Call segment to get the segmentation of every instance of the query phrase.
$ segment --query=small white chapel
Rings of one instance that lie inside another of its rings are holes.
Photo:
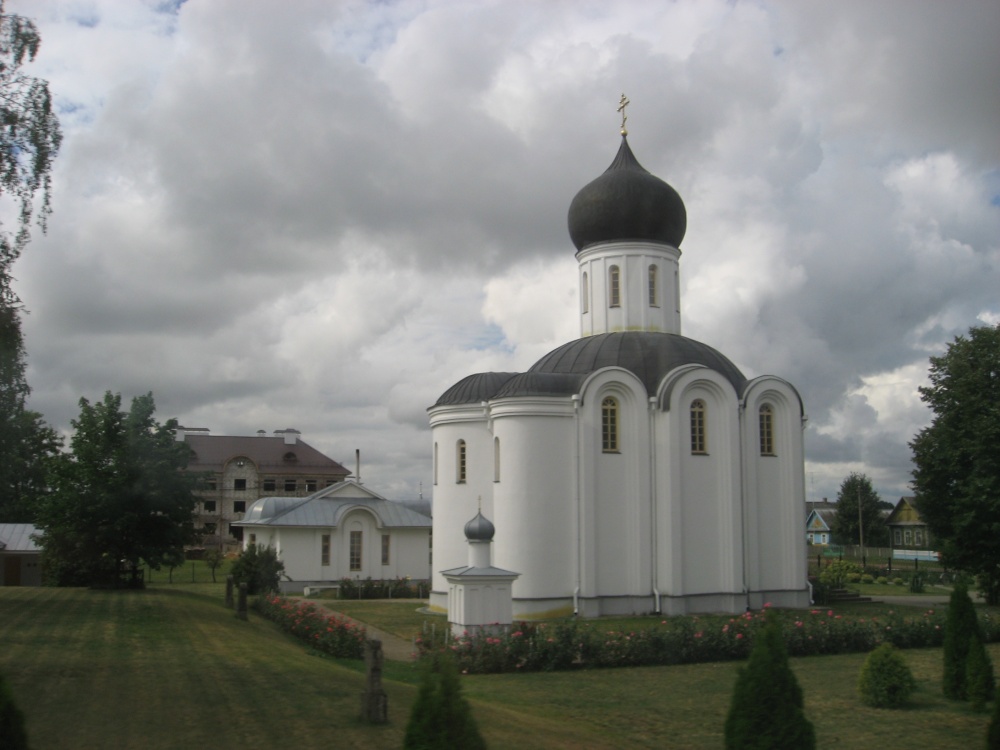
[[[680,248],[686,229],[686,208],[676,190],[641,167],[629,146],[623,113],[620,149],[608,169],[576,194],[569,207],[568,226],[578,262],[580,338],[556,348],[523,373],[491,372],[468,375],[446,390],[428,410],[433,442],[433,577],[431,609],[447,612],[449,585],[443,573],[468,563],[466,524],[480,512],[494,524],[492,561],[518,574],[512,589],[514,619],[654,613],[744,612],[747,608],[808,606],[804,508],[803,403],[794,386],[777,376],[747,377],[718,350],[681,335]]]

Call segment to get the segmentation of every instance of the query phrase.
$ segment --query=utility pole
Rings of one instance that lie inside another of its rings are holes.
[[[863,518],[861,500],[861,484],[859,479],[857,486],[858,511],[859,521],[859,545],[861,549],[862,565],[864,568],[865,562],[863,529]]]

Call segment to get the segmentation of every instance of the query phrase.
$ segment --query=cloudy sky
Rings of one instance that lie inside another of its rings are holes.
[[[1000,2],[978,2],[698,2],[211,0],[7,0],[7,10],[34,17],[44,42],[31,72],[50,81],[66,136],[54,173],[53,216],[16,265],[17,291],[31,312],[24,322],[33,408],[67,432],[81,397],[154,392],[159,418],[228,435],[296,427],[306,441],[353,469],[355,447],[362,451],[364,482],[393,499],[430,495],[430,437],[425,411],[448,386],[471,372],[525,370],[543,353],[579,335],[574,249],[566,231],[566,211],[576,191],[607,168],[619,145],[618,97],[629,96],[629,141],[640,163],[678,189],[689,211],[681,265],[683,332],[726,353],[747,375],[776,374],[797,385],[808,407],[806,494],[833,497],[848,471],[865,471],[889,501],[907,493],[912,435],[930,419],[917,394],[930,357],[971,326],[1000,320]]]

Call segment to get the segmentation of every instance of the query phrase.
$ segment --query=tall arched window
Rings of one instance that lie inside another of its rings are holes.
[[[654,264],[649,266],[648,271],[648,306],[655,307],[659,306],[658,289],[658,267]]]
[[[494,482],[500,482],[500,444],[499,437],[494,437]]]
[[[606,397],[602,403],[602,452],[615,453],[619,452],[619,414],[617,401],[611,397]]]
[[[609,270],[609,287],[608,291],[609,307],[620,307],[620,271],[618,266],[611,266]]]
[[[704,401],[700,399],[696,399],[691,403],[690,418],[691,442],[691,452],[694,454],[703,454],[707,453],[706,419],[706,406]]]
[[[433,446],[433,484],[436,485],[438,484],[438,465],[439,457],[438,444],[436,441]]]
[[[456,468],[456,483],[462,483],[466,482],[467,470],[466,463],[467,459],[466,452],[466,444],[464,440],[459,440],[457,443]]]
[[[581,292],[581,311],[585,313],[589,312],[589,292],[588,275],[585,271],[582,275]]]
[[[766,456],[771,456],[776,455],[775,451],[773,429],[773,408],[768,404],[763,404],[759,410],[759,424],[760,454]]]

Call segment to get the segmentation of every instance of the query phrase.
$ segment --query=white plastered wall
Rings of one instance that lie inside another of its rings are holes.
[[[777,601],[784,606],[808,606],[802,594],[807,576],[805,541],[802,531],[805,527],[804,465],[803,458],[803,411],[799,395],[790,384],[778,378],[767,376],[755,379],[746,389],[742,439],[744,445],[746,498],[745,497],[748,577],[750,592],[762,592],[753,598],[750,606],[762,606],[764,599],[774,599],[778,592],[788,592],[789,601]],[[773,408],[774,456],[762,456],[760,450],[759,409],[766,403]]]
[[[657,453],[663,452],[669,459],[661,462],[657,480],[656,521],[658,529],[657,586],[664,597],[695,596],[705,603],[716,602],[719,608],[733,611],[743,591],[742,548],[740,494],[740,454],[738,400],[732,385],[720,374],[703,367],[689,366],[674,371],[665,378],[659,392],[660,410],[657,417]],[[692,401],[700,399],[706,403],[707,454],[693,455],[691,449],[690,413]],[[666,601],[663,610],[683,611],[686,606]]]
[[[586,295],[586,305],[581,304],[581,335],[586,336],[619,331],[646,331],[680,333],[681,328],[679,299],[679,249],[658,243],[633,241],[600,243],[586,248],[577,254],[579,266],[578,274],[581,296]],[[620,306],[609,307],[609,274],[611,266],[618,266],[620,273]],[[658,306],[650,306],[648,292],[648,270],[650,265],[657,265]],[[585,289],[582,281],[585,273],[588,280]]]

